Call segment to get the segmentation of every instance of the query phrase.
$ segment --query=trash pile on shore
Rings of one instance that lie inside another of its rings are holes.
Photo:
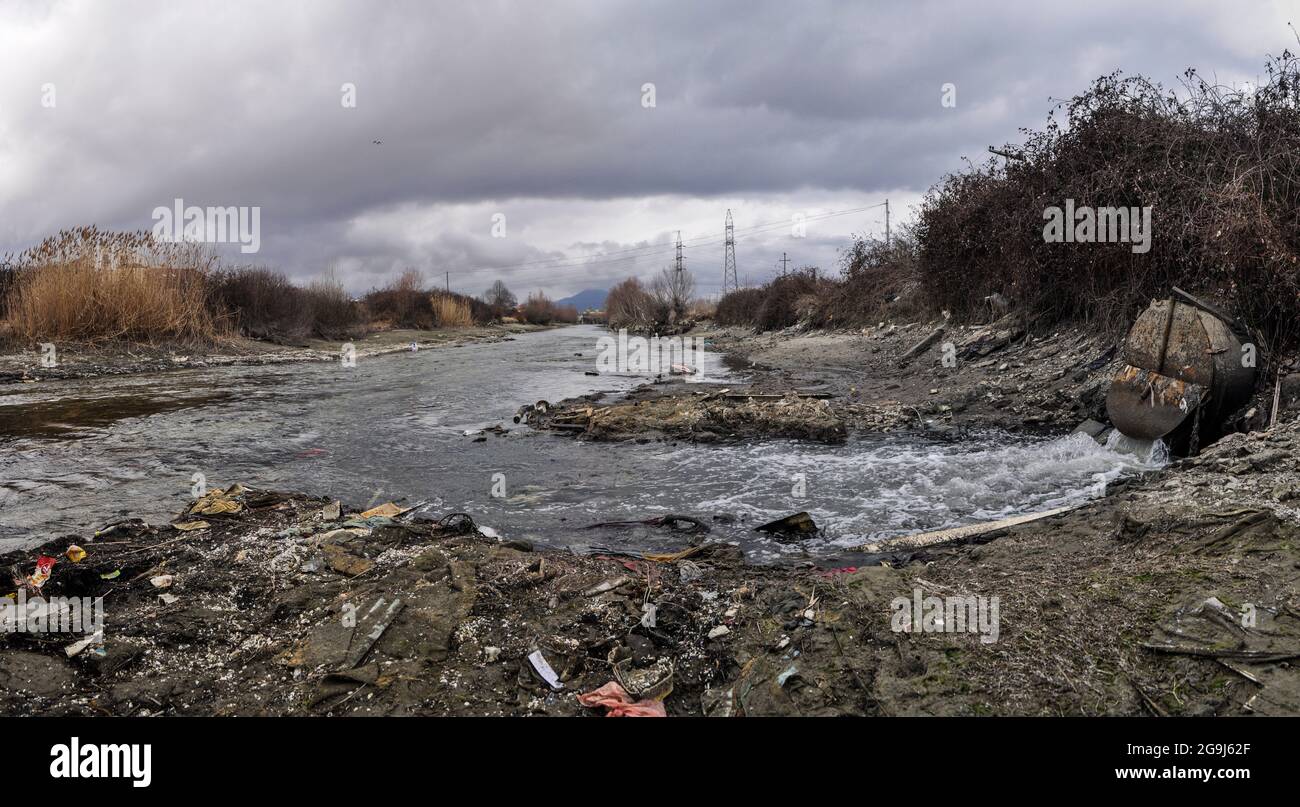
[[[737,547],[684,539],[682,551],[665,555],[575,555],[534,551],[526,543],[503,540],[459,512],[434,520],[413,516],[392,503],[351,513],[337,501],[229,486],[201,497],[175,524],[155,526],[128,518],[90,536],[64,539],[2,558],[26,596],[103,598],[103,635],[12,631],[0,645],[0,714],[600,714],[720,714],[786,712],[833,700],[836,713],[864,711],[866,693],[846,691],[812,702],[790,694],[804,685],[792,678],[829,663],[801,664],[798,651],[807,641],[828,642],[815,628],[827,617],[822,579],[816,571],[764,569],[743,565]],[[776,692],[765,691],[755,671],[786,671]],[[20,573],[33,559],[44,557],[44,579]]]

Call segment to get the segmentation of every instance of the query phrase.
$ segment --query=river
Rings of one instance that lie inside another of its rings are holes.
[[[1081,435],[1049,439],[992,434],[953,445],[900,434],[857,438],[837,447],[772,440],[733,445],[670,443],[594,443],[528,429],[510,421],[521,404],[628,388],[645,379],[594,375],[598,327],[580,326],[526,334],[506,342],[486,342],[360,359],[352,369],[333,363],[195,369],[159,374],[8,385],[0,389],[0,551],[29,546],[60,534],[82,535],[126,514],[164,523],[182,510],[200,473],[207,485],[242,484],[336,496],[357,507],[396,499],[432,515],[461,510],[505,536],[584,552],[600,546],[661,550],[681,549],[683,537],[648,528],[584,530],[592,522],[639,519],[672,512],[715,521],[714,537],[739,543],[755,563],[809,557],[828,564],[851,558],[850,548],[871,540],[1077,503],[1101,494],[1103,483],[1159,464],[1161,460],[1101,446]],[[749,528],[797,510],[809,510],[825,533],[809,541],[783,545]],[[720,356],[708,353],[703,364],[710,379],[729,378]],[[510,432],[478,442],[465,433],[500,423]]]

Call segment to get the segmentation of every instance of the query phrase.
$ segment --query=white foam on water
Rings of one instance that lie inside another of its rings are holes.
[[[1078,504],[1104,495],[1106,486],[1120,477],[1162,467],[1168,460],[1163,444],[1113,437],[1103,446],[1082,433],[1046,440],[991,434],[958,444],[921,441],[913,437],[882,437],[831,447],[784,442],[678,450],[666,457],[680,466],[680,478],[707,478],[694,511],[743,514],[748,524],[755,525],[803,509],[811,513],[826,535],[786,547],[773,542],[769,550],[777,555],[854,548],[866,542],[912,533],[946,528]],[[792,495],[799,474],[805,478],[806,499]]]

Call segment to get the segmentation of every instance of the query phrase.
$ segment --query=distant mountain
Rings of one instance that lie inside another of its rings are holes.
[[[608,291],[599,289],[586,289],[568,297],[554,301],[558,305],[572,305],[580,312],[589,309],[603,310]]]

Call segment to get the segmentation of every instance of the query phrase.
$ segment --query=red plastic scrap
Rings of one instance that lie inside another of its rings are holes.
[[[634,702],[627,692],[619,683],[612,681],[597,689],[577,696],[580,703],[586,707],[604,706],[607,710],[606,717],[667,717],[666,711],[662,702],[657,700],[645,700]]]

